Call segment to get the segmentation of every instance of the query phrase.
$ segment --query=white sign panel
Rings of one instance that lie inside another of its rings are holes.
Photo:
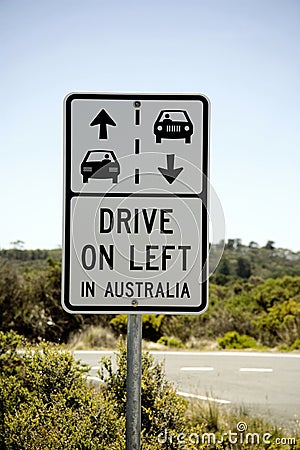
[[[209,101],[202,95],[159,94],[87,94],[79,93],[70,95],[65,99],[64,212],[63,289],[62,304],[67,311],[73,313],[184,313],[203,312],[207,305],[207,265],[208,243],[207,216],[207,188],[209,133]]]

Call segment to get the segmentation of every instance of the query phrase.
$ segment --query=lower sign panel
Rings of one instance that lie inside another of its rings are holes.
[[[64,255],[63,306],[70,313],[153,313],[178,314],[203,312],[207,306],[207,212],[200,198],[180,198],[176,197],[160,198],[138,197],[114,198],[82,197],[71,198],[70,203],[66,209]]]

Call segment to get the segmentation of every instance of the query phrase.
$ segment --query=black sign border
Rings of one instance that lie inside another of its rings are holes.
[[[208,98],[201,94],[155,94],[89,93],[72,93],[66,97],[64,116],[65,122],[64,187],[64,222],[62,290],[62,305],[65,311],[74,314],[112,314],[116,313],[137,314],[155,313],[172,314],[201,314],[207,309],[208,303],[208,216],[207,208],[208,200],[209,142],[209,114],[210,106]],[[204,281],[200,284],[200,297],[202,301],[197,307],[173,306],[132,306],[128,305],[108,306],[79,305],[73,306],[70,301],[70,273],[71,213],[71,198],[76,197],[105,197],[159,197],[198,198],[202,203],[202,240],[201,244],[203,271],[202,277]],[[128,100],[137,101],[141,100],[178,101],[200,101],[203,105],[203,152],[202,156],[203,188],[201,193],[176,194],[172,193],[164,194],[158,193],[154,194],[128,193],[76,193],[71,190],[71,154],[72,100]]]

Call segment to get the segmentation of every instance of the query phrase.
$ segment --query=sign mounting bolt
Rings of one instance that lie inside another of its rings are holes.
[[[138,301],[137,300],[133,300],[132,302],[132,306],[135,307],[139,306],[138,305]]]

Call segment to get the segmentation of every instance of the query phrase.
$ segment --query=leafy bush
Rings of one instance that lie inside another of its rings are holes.
[[[153,439],[164,429],[181,431],[183,429],[184,423],[184,414],[187,404],[185,400],[176,394],[175,388],[171,382],[167,381],[164,373],[162,364],[154,362],[153,357],[148,353],[143,353],[142,358],[142,392],[141,396],[142,408],[142,431],[145,443],[154,444]],[[120,345],[117,355],[117,368],[115,371],[113,367],[112,359],[105,357],[101,359],[102,365],[99,375],[105,383],[103,390],[104,395],[108,403],[113,404],[117,416],[125,417],[126,401],[126,350],[124,345]]]
[[[111,359],[103,360],[106,384],[96,392],[88,385],[85,375],[87,369],[74,360],[71,354],[65,351],[59,346],[44,343],[35,349],[27,345],[21,337],[14,332],[0,333],[0,405],[1,409],[0,424],[1,448],[8,450],[22,449],[49,450],[103,450],[109,448],[113,450],[121,450],[125,448],[126,367],[126,351],[121,345],[118,357],[118,369],[113,371]],[[157,365],[149,354],[143,354],[142,400],[142,421],[144,448],[153,450],[158,449],[157,436],[164,428],[180,431],[184,425],[185,400],[178,396],[172,384],[166,380],[161,363]],[[170,447],[175,449],[177,445]]]
[[[34,350],[26,346],[22,348],[22,352],[18,351],[22,340],[15,332],[5,334],[0,332],[0,353],[1,357],[0,386],[0,405],[1,409],[0,424],[1,448],[8,450],[22,449],[27,450],[56,450],[87,449],[94,450],[111,448],[117,450],[124,448],[124,418],[117,416],[112,406],[106,402],[101,393],[96,394],[87,384],[84,375],[85,369],[79,365],[68,352],[63,351],[61,347],[51,346],[44,344],[38,349]]]
[[[294,343],[291,345],[290,349],[293,350],[300,350],[300,339],[296,339]]]
[[[142,316],[143,330],[143,338],[149,340],[156,342],[162,335],[161,329],[164,317],[163,315],[145,314]],[[110,324],[117,335],[127,335],[127,321],[128,317],[124,314],[120,314],[111,319]]]
[[[66,341],[70,332],[79,328],[82,323],[81,316],[72,317],[63,311],[60,304],[61,290],[61,264],[49,259],[46,267],[40,268],[31,268],[31,270],[23,270],[12,261],[4,260],[0,260],[0,329],[5,332],[11,329],[25,336],[32,341],[36,341],[40,338],[52,341]]]
[[[233,331],[225,334],[222,338],[218,338],[217,340],[220,347],[224,349],[237,349],[256,348],[258,347],[256,341],[251,337],[245,334],[241,335],[235,331]]]
[[[271,346],[277,343],[283,343],[288,346],[292,345],[295,340],[299,337],[300,333],[300,294],[296,297],[282,302],[276,302],[273,306],[269,308],[267,313],[265,312],[258,317],[255,322],[261,334],[262,339],[269,345]]]
[[[21,278],[15,265],[15,264],[0,259],[0,326],[2,331],[8,328],[8,324],[12,325],[15,321],[16,311],[21,309],[19,294],[21,287]]]
[[[173,337],[162,336],[156,343],[175,348],[183,348],[183,344],[181,340],[179,338]]]
[[[267,312],[274,304],[284,302],[296,297],[300,300],[300,277],[285,276],[282,278],[278,278],[274,279],[272,278],[265,280],[265,282],[256,287],[252,292],[253,298],[257,301],[258,305],[262,308]]]

